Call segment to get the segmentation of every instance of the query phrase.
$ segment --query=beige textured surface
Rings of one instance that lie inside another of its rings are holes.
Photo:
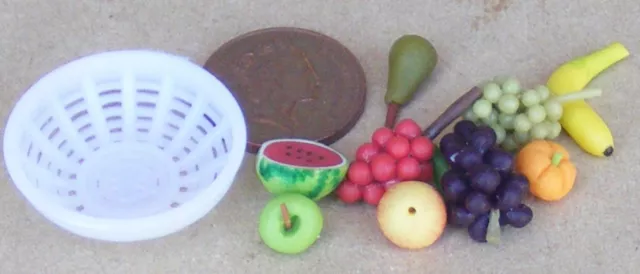
[[[362,62],[369,80],[370,95],[364,116],[353,131],[333,147],[349,155],[382,121],[387,52],[392,40],[405,33],[416,33],[428,37],[439,50],[441,61],[428,87],[402,114],[427,124],[461,93],[479,81],[497,74],[512,73],[531,84],[543,81],[556,64],[616,40],[623,42],[633,54],[639,51],[640,6],[633,0],[606,1],[528,0],[512,1],[448,0],[362,1],[348,0],[305,1],[141,0],[0,0],[0,114],[3,126],[13,103],[39,77],[62,63],[83,55],[105,50],[135,47],[155,48],[188,56],[200,63],[222,42],[244,32],[263,27],[285,25],[311,28],[333,36],[348,46]],[[253,157],[247,156],[242,172],[232,189],[216,210],[186,230],[163,239],[137,244],[108,244],[78,238],[56,228],[35,212],[17,192],[3,171],[0,181],[0,270],[5,274],[39,273],[410,273],[637,273],[640,256],[640,223],[636,208],[640,195],[637,140],[640,129],[632,124],[640,114],[637,104],[640,85],[640,60],[634,55],[594,81],[592,85],[603,88],[607,95],[592,103],[614,131],[617,151],[612,158],[604,160],[587,156],[565,137],[559,141],[569,148],[580,171],[576,187],[566,200],[555,204],[533,203],[536,219],[525,230],[507,230],[501,247],[473,244],[463,231],[448,231],[433,247],[415,252],[399,250],[388,243],[377,229],[373,208],[365,206],[344,207],[331,200],[321,202],[326,216],[326,228],[320,241],[306,254],[295,257],[277,255],[261,245],[256,231],[257,215],[268,197],[252,173]]]

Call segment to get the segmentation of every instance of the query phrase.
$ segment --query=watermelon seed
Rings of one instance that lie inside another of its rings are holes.
[[[319,161],[320,160],[324,160],[324,157],[322,156],[318,156]]]
[[[310,151],[308,151],[306,152],[307,156],[311,156],[312,154],[312,152]]]
[[[292,146],[291,145],[287,145],[286,148],[287,149],[292,149]]]
[[[290,152],[286,152],[285,155],[287,156],[291,156],[291,153]]]
[[[302,149],[298,148],[296,151],[299,153],[303,152],[302,151]]]

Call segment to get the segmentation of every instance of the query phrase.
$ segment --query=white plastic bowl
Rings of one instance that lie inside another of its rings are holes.
[[[107,241],[126,242],[158,238],[178,231],[197,221],[215,207],[229,189],[238,171],[244,156],[247,136],[245,121],[240,107],[226,87],[211,74],[185,58],[155,51],[132,50],[102,53],[80,58],[49,73],[32,86],[18,102],[10,115],[4,135],[4,157],[9,174],[17,188],[40,213],[57,225],[80,236]]]

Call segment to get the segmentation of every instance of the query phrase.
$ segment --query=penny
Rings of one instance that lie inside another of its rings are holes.
[[[273,139],[284,138],[301,138],[320,142],[329,145],[340,139],[351,130],[363,113],[367,91],[365,74],[361,65],[352,52],[335,39],[314,31],[297,28],[280,27],[253,31],[232,39],[218,48],[206,62],[204,68],[218,78],[234,95],[243,110],[247,124],[248,136],[247,152],[257,153],[262,143]]]

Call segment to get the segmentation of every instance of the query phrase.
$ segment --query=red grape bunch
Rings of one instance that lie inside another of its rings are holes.
[[[499,238],[501,227],[507,225],[517,228],[525,227],[533,219],[533,211],[522,202],[529,189],[529,183],[526,177],[513,171],[514,157],[496,144],[496,134],[490,126],[477,126],[469,120],[462,120],[454,125],[454,131],[443,136],[440,142],[440,149],[451,167],[441,178],[443,197],[447,203],[448,216],[450,224],[467,228],[469,236],[474,240],[480,242],[490,242]]]
[[[377,128],[372,135],[371,141],[363,144],[357,148],[355,158],[348,168],[347,176],[335,192],[340,200],[349,204],[358,202],[362,200],[366,203],[375,206],[389,187],[398,182],[414,180],[426,182],[431,181],[433,174],[433,167],[431,162],[434,146],[431,140],[421,135],[421,128],[413,119],[405,119],[398,122],[393,130],[386,127]]]

